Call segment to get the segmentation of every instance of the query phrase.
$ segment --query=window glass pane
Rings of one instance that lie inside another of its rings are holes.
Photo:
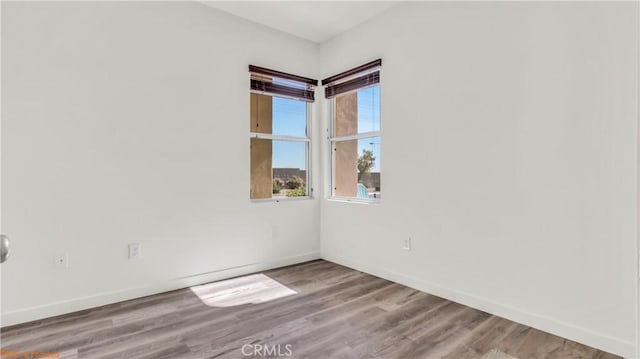
[[[358,192],[358,175],[357,170],[358,148],[358,140],[349,140],[347,141],[338,141],[334,142],[333,161],[334,167],[334,171],[333,175],[334,179],[333,188],[334,196],[345,197],[356,197]]]
[[[257,199],[283,197],[298,197],[307,196],[307,154],[308,146],[307,142],[285,141],[251,138],[251,199]]]
[[[381,195],[380,174],[380,137],[371,137],[357,140],[337,141],[333,142],[334,154],[333,162],[334,164],[334,182],[333,195],[340,197],[354,197],[360,199],[379,199]]]
[[[334,108],[334,136],[345,136],[371,132],[380,131],[380,90],[379,85],[343,94],[335,97]]]
[[[272,98],[271,96],[254,93],[250,93],[250,132],[271,134],[272,130]]]
[[[307,106],[306,102],[290,99],[278,97],[273,97],[272,111],[273,123],[273,134],[276,135],[302,137],[307,137]]]
[[[334,99],[334,132],[335,136],[345,136],[357,134],[358,128],[358,97],[357,92],[354,91],[337,96]]]
[[[375,86],[358,90],[357,94],[358,108],[358,133],[362,133],[380,131],[380,89],[379,84]]]
[[[358,140],[358,162],[357,166],[358,170],[358,181],[361,192],[358,197],[364,197],[363,186],[366,188],[366,194],[368,199],[379,199],[381,194],[380,179],[380,137],[371,137]]]
[[[307,180],[307,142],[285,141],[273,141],[273,197],[294,197],[307,196],[306,180]]]
[[[250,138],[250,145],[251,159],[250,163],[251,169],[250,198],[253,199],[272,198],[272,140],[264,139]]]
[[[307,107],[306,102],[297,100],[255,93],[251,93],[251,101],[250,132],[278,135],[282,136],[307,137]]]

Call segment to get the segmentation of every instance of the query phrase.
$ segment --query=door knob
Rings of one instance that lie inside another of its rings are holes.
[[[9,255],[9,241],[8,237],[4,235],[0,235],[0,263],[2,263],[6,261]]]

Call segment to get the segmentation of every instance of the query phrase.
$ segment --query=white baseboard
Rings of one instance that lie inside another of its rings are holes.
[[[10,312],[3,312],[0,322],[3,327],[18,324],[96,307],[173,290],[252,273],[313,260],[320,258],[318,251],[305,254],[243,265],[185,277],[172,279],[168,281],[147,286],[131,288],[97,294],[93,295],[19,310]]]
[[[85,297],[3,313],[0,321],[3,327],[73,312],[168,291],[270,269],[304,262],[321,258],[432,294],[547,332],[615,354],[630,358],[635,356],[635,343],[622,341],[587,329],[505,305],[483,298],[382,268],[362,263],[325,253],[313,252],[306,254],[239,266],[191,276],[174,279],[153,285],[102,293]]]
[[[628,358],[635,358],[635,343],[627,342],[568,323],[564,322],[499,303],[467,293],[409,276],[373,265],[366,264],[327,253],[322,253],[320,258],[339,264],[431,294],[492,314],[565,338],[602,350]]]

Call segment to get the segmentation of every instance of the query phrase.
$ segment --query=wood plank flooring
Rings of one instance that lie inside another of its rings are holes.
[[[319,260],[267,271],[260,275],[248,276],[169,292],[0,329],[2,351],[24,352],[59,353],[61,358],[213,358],[276,357],[311,358],[480,358],[492,349],[497,349],[520,359],[539,358],[580,358],[605,359],[618,357],[538,330],[388,281],[323,260]]]

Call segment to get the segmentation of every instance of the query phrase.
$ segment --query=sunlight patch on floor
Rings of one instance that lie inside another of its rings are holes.
[[[191,290],[205,305],[213,307],[229,307],[247,304],[257,304],[292,295],[297,293],[297,292],[263,274],[255,274],[191,287]]]

